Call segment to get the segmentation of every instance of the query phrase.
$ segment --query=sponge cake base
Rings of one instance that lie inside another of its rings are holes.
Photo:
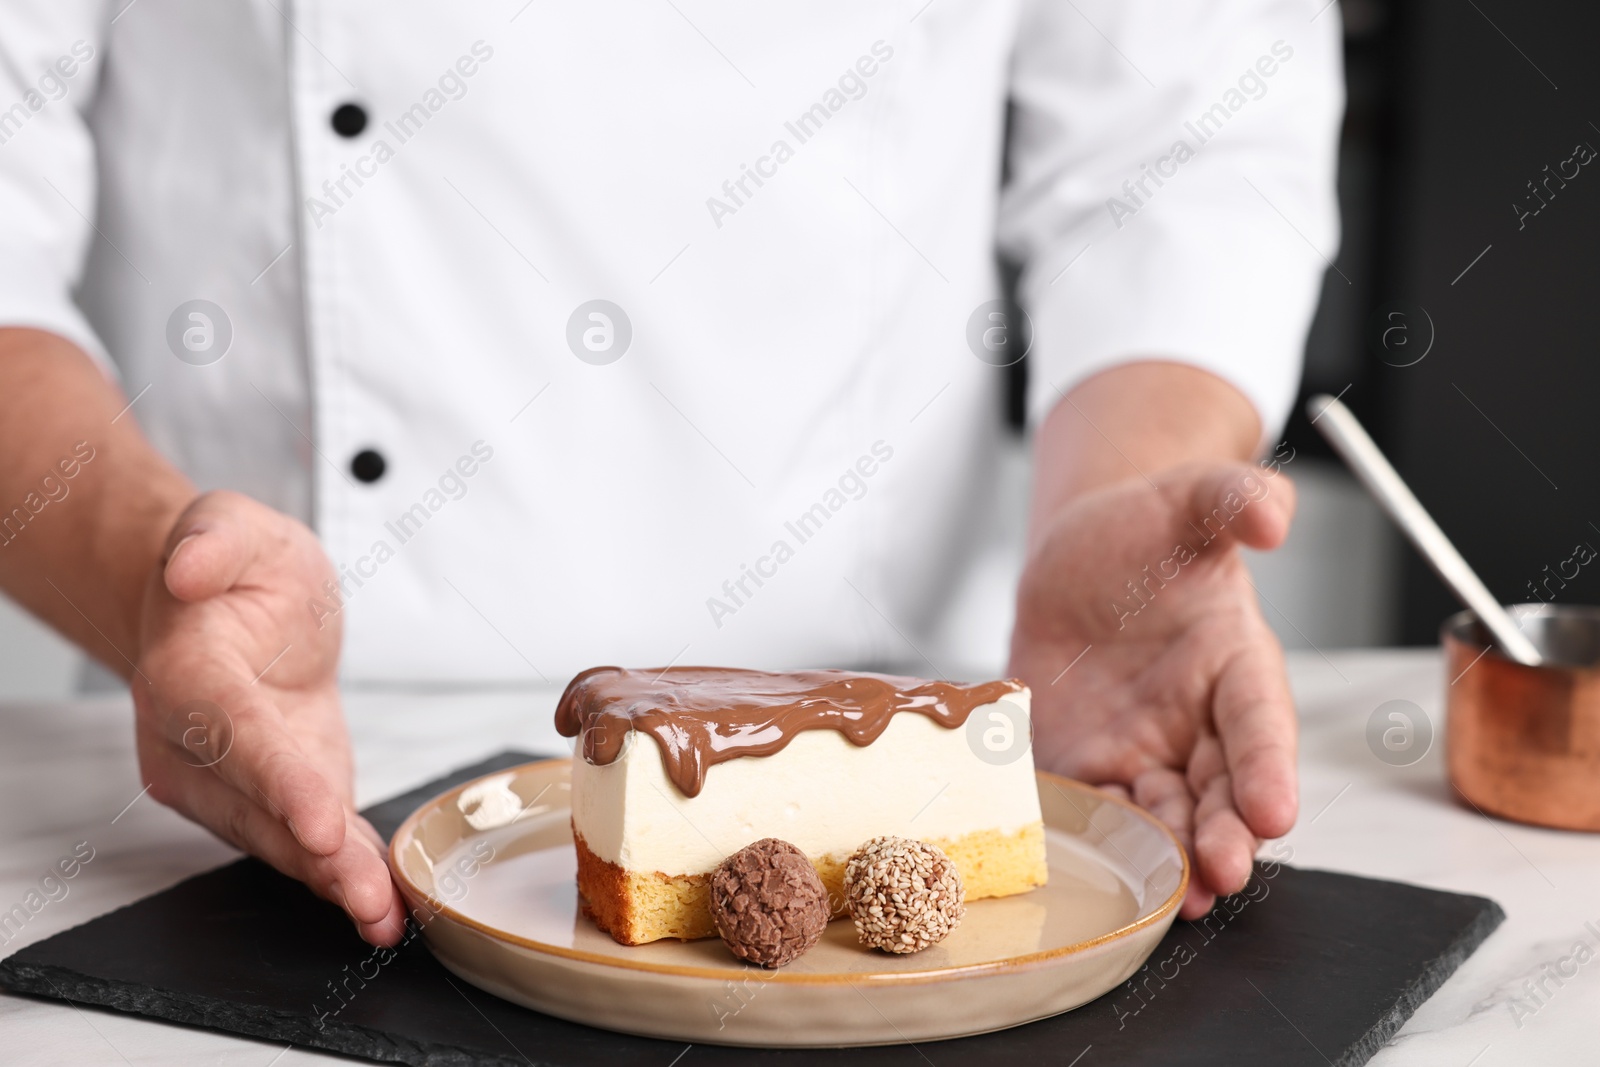
[[[638,945],[665,938],[688,940],[716,936],[709,906],[710,873],[674,874],[629,870],[600,858],[574,829],[580,907],[584,915],[621,944]],[[971,832],[953,840],[929,840],[948,854],[960,872],[966,901],[1019,894],[1042,885],[1047,881],[1043,828],[1041,821],[1009,833],[997,830]],[[843,914],[843,883],[848,854],[834,854],[810,858],[822,881],[836,918]]]

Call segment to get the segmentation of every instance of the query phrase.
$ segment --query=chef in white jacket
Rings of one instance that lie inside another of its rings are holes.
[[[1285,833],[1295,817],[1293,716],[1281,662],[1234,546],[1272,547],[1285,535],[1294,497],[1271,447],[1295,391],[1301,347],[1336,234],[1332,165],[1341,107],[1338,14],[1311,0],[1252,0],[1176,5],[1147,0],[858,0],[435,4],[346,0],[9,0],[0,24],[0,586],[131,682],[142,775],[155,796],[342,904],[369,940],[393,941],[402,915],[370,830],[351,810],[350,765],[335,681],[557,683],[594,662],[849,666],[917,659],[993,478],[1001,365],[1028,353],[1036,476],[1010,668],[1034,687],[1038,762],[1125,791],[1173,825],[1198,859],[1186,915],[1244,883],[1258,839]],[[997,249],[1021,263],[1025,326],[998,306]],[[225,759],[206,756],[219,714],[231,731]]]

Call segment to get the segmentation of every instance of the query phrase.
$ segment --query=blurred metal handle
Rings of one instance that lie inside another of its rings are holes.
[[[1371,439],[1355,416],[1336,398],[1321,393],[1307,400],[1307,414],[1372,496],[1391,517],[1457,598],[1485,624],[1507,656],[1521,664],[1538,666],[1542,656],[1467,563]]]

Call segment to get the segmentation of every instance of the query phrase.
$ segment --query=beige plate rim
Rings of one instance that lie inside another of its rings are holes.
[[[1046,961],[1079,953],[1104,943],[1115,941],[1161,921],[1183,901],[1192,874],[1189,855],[1171,829],[1147,811],[1114,794],[1079,781],[1036,769],[1036,777],[1060,790],[1062,786],[1093,795],[1120,806],[1166,835],[1182,861],[1182,873],[1176,889],[1157,908],[1125,925],[1094,938],[1043,951],[986,962],[939,969],[869,974],[793,974],[778,970],[765,977],[770,982],[798,985],[831,985],[865,981],[876,985],[922,984],[932,980],[1021,970]],[[426,902],[432,912],[493,939],[531,951],[606,967],[693,978],[726,980],[729,970],[644,962],[563,947],[512,934],[464,915],[446,903],[433,898],[410,879],[399,860],[399,849],[412,839],[416,825],[431,812],[455,799],[462,791],[488,778],[526,773],[540,767],[572,764],[570,757],[531,761],[485,774],[451,788],[419,806],[392,835],[388,850],[389,869],[409,900]]]

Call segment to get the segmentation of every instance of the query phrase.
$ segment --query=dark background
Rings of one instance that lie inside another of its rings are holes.
[[[1338,175],[1344,235],[1335,270],[1328,272],[1307,348],[1301,396],[1285,434],[1298,454],[1337,461],[1303,411],[1308,396],[1340,394],[1501,602],[1600,603],[1600,558],[1574,572],[1577,546],[1600,546],[1599,430],[1591,398],[1600,395],[1600,364],[1592,356],[1600,313],[1596,242],[1600,235],[1600,156],[1567,181],[1543,183],[1581,143],[1600,150],[1600,4],[1578,0],[1348,0],[1320,18],[1343,14],[1348,101]],[[1413,550],[1404,544],[1397,633],[1405,644],[1435,644],[1441,621],[1459,606]],[[1015,367],[1010,412],[1017,425],[1025,362]],[[1545,206],[1520,221],[1515,206],[1540,207],[1527,183],[1538,181]]]
[[[1501,601],[1600,602],[1600,560],[1583,568],[1571,582],[1542,584],[1583,542],[1600,546],[1593,397],[1600,394],[1600,366],[1591,356],[1600,308],[1594,244],[1600,233],[1600,156],[1562,187],[1552,179],[1545,207],[1519,222],[1515,204],[1538,207],[1526,183],[1544,180],[1581,143],[1599,148],[1600,10],[1594,3],[1463,0],[1382,3],[1360,0],[1344,5],[1349,96],[1340,178],[1346,240],[1337,264],[1352,284],[1330,273],[1308,351],[1304,393],[1337,392],[1368,425],[1422,501]],[[1430,644],[1456,603],[1408,545],[1405,550],[1400,633],[1406,643]],[[1424,308],[1436,334],[1432,348],[1420,362],[1382,348],[1372,316],[1391,300]],[[1301,413],[1288,429],[1295,447],[1327,451]]]

